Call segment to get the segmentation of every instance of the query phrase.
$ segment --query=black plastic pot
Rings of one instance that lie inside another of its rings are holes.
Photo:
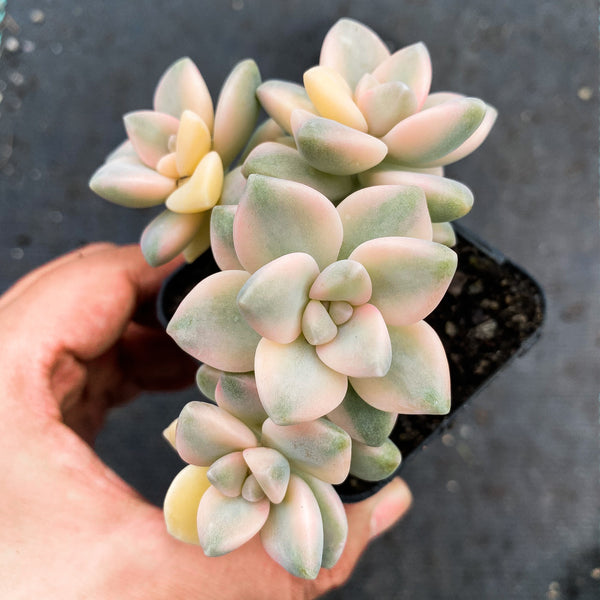
[[[456,226],[457,236],[458,269],[444,299],[427,320],[437,332],[443,343],[449,360],[452,390],[452,406],[449,414],[442,416],[418,415],[400,415],[390,437],[402,452],[403,460],[398,472],[418,450],[446,429],[458,411],[516,357],[527,351],[538,338],[544,317],[545,303],[543,291],[532,277],[497,250],[491,247],[464,228]],[[165,281],[158,298],[158,317],[165,326],[183,298],[202,279],[219,270],[209,250],[193,263],[182,267]],[[344,502],[357,502],[373,494],[398,473],[394,474],[384,481],[367,482],[351,476],[336,489]]]

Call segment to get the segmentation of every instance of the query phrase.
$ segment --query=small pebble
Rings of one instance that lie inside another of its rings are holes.
[[[469,295],[474,295],[478,294],[482,292],[484,288],[483,282],[479,279],[470,285],[469,284],[467,291]]]
[[[472,430],[470,426],[465,424],[461,426],[459,432],[461,437],[467,440],[470,436],[471,438]]]
[[[0,104],[4,98],[3,94],[0,92]]]
[[[43,11],[39,9],[34,9],[30,11],[29,16],[31,22],[35,24],[40,24],[44,22],[45,20],[45,15]]]
[[[445,333],[450,337],[454,337],[458,333],[458,329],[456,325],[453,322],[449,321],[445,323]]]
[[[460,487],[459,483],[457,481],[453,480],[449,480],[446,485],[447,491],[451,493],[455,493],[459,491]]]
[[[491,339],[495,336],[498,326],[497,322],[493,319],[489,319],[484,321],[475,327],[474,332],[475,338],[483,340],[487,340]]]
[[[4,44],[4,48],[9,52],[17,52],[20,46],[19,40],[15,37],[13,36],[9,36],[11,37],[7,37]]]
[[[495,300],[485,298],[481,301],[480,305],[483,309],[484,308],[492,310],[498,310],[499,308],[499,303]]]
[[[596,580],[600,580],[600,567],[596,567],[590,572],[590,576],[594,579]]]
[[[593,94],[593,92],[591,88],[587,86],[582,86],[584,87],[579,88],[577,94],[580,100],[584,101],[588,101],[592,98]]]
[[[9,79],[16,87],[21,86],[25,82],[25,78],[20,72],[14,71],[9,75]]]
[[[34,42],[30,40],[24,40],[23,43],[23,50],[25,53],[29,53],[33,52],[36,48],[36,46]]]
[[[19,260],[23,258],[24,254],[24,253],[23,249],[19,247],[15,247],[10,250],[10,254],[11,258],[15,260]]]
[[[446,433],[442,435],[442,442],[445,446],[450,447],[454,446],[455,444],[455,439],[453,435],[449,433]]]

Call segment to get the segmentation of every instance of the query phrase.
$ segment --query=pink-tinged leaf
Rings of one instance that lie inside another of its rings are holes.
[[[452,92],[436,92],[428,95],[421,109],[421,110],[425,110],[449,101],[457,100],[465,98],[465,96],[461,94]]]
[[[254,373],[222,373],[215,390],[215,398],[218,406],[219,406],[245,423],[251,428],[259,431],[267,415],[263,408],[258,393]]]
[[[300,336],[290,344],[282,344],[263,338],[257,347],[255,362],[255,373],[257,388],[263,406],[271,419],[277,424],[286,425],[314,420],[330,412],[343,400],[347,386],[347,377],[327,367],[318,357],[313,346]]]
[[[378,410],[364,401],[356,392],[353,387],[349,384],[346,395],[342,403],[333,411],[327,415],[328,419],[346,431],[352,439],[370,446],[379,446],[384,443],[390,434],[397,420],[397,413]]]
[[[338,334],[331,342],[316,347],[317,354],[322,361],[333,370],[354,377],[380,377],[386,374],[389,369],[392,360],[390,339],[384,319],[378,309],[370,303],[354,308],[353,314],[350,320],[338,327]]]
[[[456,237],[453,226],[449,223],[437,223],[433,224],[433,241],[447,246],[452,247],[456,245]]]
[[[323,524],[323,532],[324,542],[322,562],[322,568],[331,568],[336,564],[344,549],[348,533],[348,524],[345,510],[340,498],[332,485],[301,471],[298,475],[308,484],[316,499],[319,507]]]
[[[482,122],[486,112],[486,104],[480,100],[473,98],[466,98],[444,103],[413,115],[398,123],[391,131],[382,138],[389,150],[390,157],[400,163],[410,166],[427,166],[448,164],[443,158],[464,143],[476,130]]]
[[[327,198],[315,190],[299,183],[258,175],[251,175],[248,179],[245,193],[239,205],[233,227],[234,245],[239,260],[246,270],[252,273],[269,262],[286,254],[297,252],[305,252],[315,258],[320,270],[336,259],[341,245],[343,233],[341,221],[335,208]]]
[[[396,236],[414,237],[428,240],[432,240],[432,228],[425,193],[417,187],[404,185],[377,185],[362,189],[352,194],[339,204],[337,208],[344,226],[344,238],[339,257],[346,258],[362,243],[369,240],[383,237]]]
[[[211,210],[210,227],[210,243],[215,261],[221,270],[231,270],[233,269],[244,270],[236,255],[233,240],[233,225],[234,219],[237,209],[237,205],[217,205]]]
[[[176,134],[179,126],[179,120],[167,114],[147,110],[127,113],[123,118],[128,137],[134,147],[136,152],[143,163],[154,169],[162,157],[169,153],[168,142],[171,135]]]
[[[251,327],[263,337],[281,344],[287,344],[294,341],[301,333],[303,312],[309,299],[308,293],[319,272],[319,267],[311,255],[305,253],[297,252],[282,256],[268,263],[256,271],[242,287],[237,297],[239,310]]]
[[[363,91],[357,98],[357,104],[367,120],[369,133],[379,138],[389,132],[392,127],[402,120],[417,112],[417,100],[413,91],[404,83],[397,81],[391,81]]]
[[[145,208],[160,205],[175,189],[175,181],[162,175],[151,169],[141,164],[133,164],[124,160],[113,160],[100,167],[93,175],[89,183],[90,188],[97,194],[108,201],[130,208]]]
[[[277,449],[290,461],[292,468],[296,468],[306,472],[326,482],[334,484],[342,483],[347,476],[351,458],[351,439],[345,431],[326,419],[322,418],[308,422],[292,425],[278,425],[268,418],[263,425],[262,444]]]
[[[374,167],[384,159],[388,151],[386,144],[377,138],[332,120],[321,117],[313,117],[303,111],[297,110],[292,113],[291,121],[295,141],[299,152],[306,161],[316,169],[335,175],[352,175]]]
[[[211,150],[211,133],[203,119],[195,113],[189,110],[185,110],[182,114],[176,140],[176,150],[175,155],[178,174],[182,177],[192,175],[201,159]]]
[[[122,143],[113,150],[105,159],[106,163],[110,162],[114,160],[129,159],[139,159],[136,151],[133,145],[129,139],[125,139]]]
[[[185,57],[180,59],[171,65],[162,76],[157,86],[154,96],[154,108],[157,112],[167,113],[179,119],[184,110],[191,110],[202,118],[211,131],[213,126],[213,106],[210,94],[203,78],[196,66],[190,58]]]
[[[246,271],[231,270],[216,273],[201,281],[182,301],[170,322],[167,331],[175,340],[181,348],[199,360],[224,371],[247,372],[254,369],[254,356],[260,337],[246,322],[240,313],[236,300],[237,294],[249,277]]]
[[[320,569],[323,552],[323,525],[319,506],[315,496],[306,482],[296,475],[292,475],[290,481],[287,493],[283,502],[271,506],[269,517],[261,531],[261,539],[266,552],[292,575],[306,579],[315,579]]]
[[[320,115],[361,131],[367,132],[368,128],[366,120],[353,99],[353,91],[341,74],[329,67],[320,65],[305,71],[303,78],[306,92]]]
[[[330,303],[328,312],[331,317],[333,321],[337,326],[341,325],[349,320],[352,316],[354,309],[352,305],[346,302],[342,301],[334,301]]]
[[[142,252],[147,262],[154,267],[167,263],[181,253],[185,247],[189,244],[199,230],[203,220],[208,218],[205,213],[189,214],[180,214],[165,210],[149,223],[142,234],[140,244]]]
[[[286,132],[291,134],[292,130],[291,125],[291,114],[296,109],[301,109],[312,114],[317,114],[315,108],[309,98],[303,86],[290,82],[278,80],[270,80],[261,84],[257,90],[257,96],[262,106],[269,116]]]
[[[199,466],[208,466],[226,454],[257,446],[258,440],[254,433],[243,423],[235,417],[219,407],[206,402],[192,401],[185,405],[179,417],[176,432],[176,448],[182,459],[187,462]]]
[[[221,157],[224,167],[227,168],[242,149],[248,140],[254,128],[260,107],[256,95],[256,91],[261,82],[260,72],[255,62],[251,58],[238,63],[233,69],[223,85],[218,100],[215,113],[213,141],[213,148]]]
[[[210,483],[206,475],[207,468],[189,465],[179,472],[170,485],[165,497],[163,509],[167,531],[178,540],[192,544],[199,544],[197,524],[197,514],[200,501],[205,492],[209,489]]]
[[[352,460],[350,469],[350,473],[354,476],[367,481],[379,481],[390,477],[398,468],[401,462],[401,454],[398,448],[390,439],[386,439],[381,445],[376,447],[370,446],[354,441],[352,445]]]
[[[308,343],[314,346],[319,344],[323,344],[332,340],[337,334],[337,328],[335,324],[326,309],[320,301],[314,300],[310,300],[304,311],[302,318],[302,332]]]
[[[435,308],[446,292],[457,266],[457,257],[455,252],[443,245],[421,239],[401,237],[386,237],[362,243],[349,257],[363,264],[367,270],[372,281],[373,291],[370,302],[379,309],[388,325],[407,325],[421,320]]]
[[[373,71],[373,75],[381,82],[401,81],[411,88],[415,95],[418,109],[422,106],[429,92],[432,76],[432,68],[430,56],[425,44],[421,42],[400,49],[384,61]]]
[[[274,120],[270,118],[262,122],[255,130],[252,134],[239,160],[242,165],[250,153],[258,146],[267,142],[272,142],[278,138],[286,136],[286,133]]]
[[[216,369],[205,364],[202,364],[198,369],[196,375],[196,384],[200,392],[207,398],[215,402],[215,392],[219,379],[223,373],[223,371]]]
[[[196,260],[200,256],[206,252],[210,246],[210,212],[204,212],[205,218],[203,218],[199,229],[189,244],[183,250],[182,254],[186,261],[190,263]]]
[[[230,498],[221,494],[216,488],[212,487],[205,492],[199,505],[197,518],[199,542],[207,556],[220,556],[239,548],[257,534],[265,523],[269,514],[270,504],[266,498],[257,502],[249,502],[242,497]]]
[[[265,498],[266,495],[264,491],[261,487],[256,477],[252,474],[246,478],[243,485],[241,494],[244,499],[250,502],[256,502]]]
[[[425,321],[402,327],[388,327],[392,344],[392,364],[387,375],[381,378],[352,378],[351,383],[356,391],[367,403],[381,410],[406,414],[446,414],[450,408],[450,380],[448,363],[442,343],[433,329]]]
[[[243,165],[243,174],[247,177],[253,174],[269,176],[298,182],[313,188],[321,193],[334,203],[338,202],[348,195],[353,190],[353,182],[351,176],[337,176],[322,172],[309,165],[301,156],[296,149],[276,142],[265,142],[254,149],[249,155]]]
[[[462,217],[469,212],[473,204],[473,194],[466,186],[458,182],[438,175],[405,170],[401,167],[395,169],[385,166],[360,175],[361,184],[365,186],[396,185],[418,186],[424,192],[430,217],[433,223],[449,221]]]
[[[246,179],[242,173],[242,167],[240,166],[232,170],[225,175],[223,183],[223,188],[220,201],[219,203],[223,205],[237,205],[241,199],[246,187]]]
[[[322,45],[319,64],[333,68],[342,75],[353,90],[363,74],[372,72],[380,63],[390,56],[390,52],[385,44],[374,31],[355,20],[344,18],[338,21],[327,33]]]
[[[275,449],[263,447],[246,449],[243,454],[246,463],[262,489],[272,503],[277,504],[283,500],[287,489],[290,477],[290,465],[286,458]]]
[[[227,454],[215,461],[209,468],[207,472],[207,477],[211,484],[224,495],[230,497],[235,497],[240,495],[243,485],[248,473],[248,468],[242,453],[238,451]]]
[[[381,85],[379,81],[370,73],[365,73],[361,78],[357,84],[354,91],[354,97],[356,102],[358,103],[360,97],[368,91],[372,89]]]
[[[310,297],[315,300],[330,301],[344,301],[354,305],[362,305],[370,299],[372,290],[370,278],[365,268],[355,261],[345,260],[340,260],[326,267],[319,275],[310,289]]]

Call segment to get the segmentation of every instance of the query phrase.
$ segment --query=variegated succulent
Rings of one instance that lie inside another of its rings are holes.
[[[147,226],[141,237],[141,247],[147,261],[154,267],[167,262],[183,251],[189,261],[193,260],[209,247],[210,209],[222,199],[225,172],[245,145],[254,129],[259,109],[255,92],[261,80],[257,64],[250,59],[237,63],[223,85],[214,111],[209,91],[199,70],[189,58],[182,58],[169,67],[160,80],[154,95],[154,109],[131,112],[123,117],[128,139],[107,157],[105,164],[96,171],[90,181],[90,187],[103,198],[126,207],[143,208],[166,204],[166,209]]]
[[[91,187],[106,198],[129,207],[154,206],[166,201],[167,209],[146,228],[141,245],[150,264],[161,264],[182,251],[190,260],[210,246],[220,271],[199,282],[180,305],[166,330],[184,350],[202,362],[196,383],[208,401],[188,403],[164,434],[187,465],[173,481],[164,503],[167,530],[185,542],[200,544],[209,557],[232,551],[259,533],[266,552],[292,574],[309,579],[335,564],[343,550],[348,530],[343,506],[333,486],[352,475],[367,481],[382,481],[396,471],[402,456],[389,437],[399,414],[446,414],[450,406],[449,368],[441,341],[424,319],[436,307],[449,285],[457,264],[451,221],[469,212],[474,197],[463,184],[443,177],[443,167],[473,151],[487,136],[497,112],[483,101],[446,92],[430,94],[431,64],[425,44],[419,43],[392,53],[373,30],[351,19],[340,19],[327,34],[321,50],[320,64],[304,73],[304,85],[275,80],[262,83],[254,61],[239,62],[225,82],[213,117],[212,101],[200,73],[188,58],[170,66],[157,87],[153,111],[132,112],[124,118],[129,138],[92,177]],[[260,102],[270,117],[252,133]],[[224,174],[240,152],[239,165]]]

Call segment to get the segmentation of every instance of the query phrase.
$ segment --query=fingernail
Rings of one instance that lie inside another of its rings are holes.
[[[378,536],[393,526],[403,515],[408,509],[412,501],[412,495],[408,487],[404,481],[398,478],[393,480],[382,489],[378,494],[380,498],[373,510],[370,523],[370,540]]]

